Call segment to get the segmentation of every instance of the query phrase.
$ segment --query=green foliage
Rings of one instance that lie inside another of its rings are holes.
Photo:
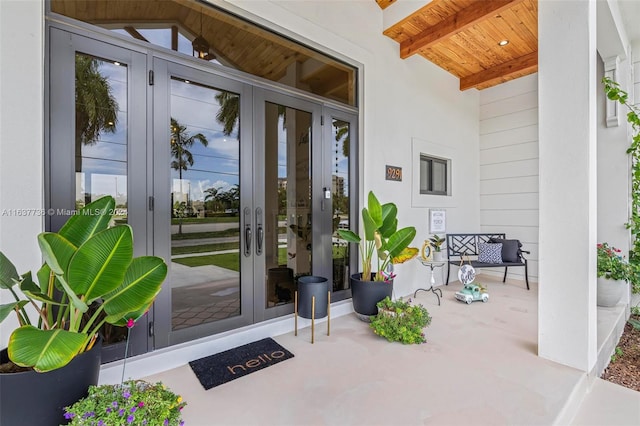
[[[88,396],[80,400],[69,407],[65,407],[64,417],[70,420],[69,425],[114,426],[162,425],[179,426],[185,424],[181,419],[181,411],[186,405],[182,398],[168,389],[161,383],[152,384],[142,381],[136,381],[130,380],[121,385],[103,385],[90,387]]]
[[[393,301],[388,297],[377,303],[378,313],[376,316],[372,316],[370,326],[376,334],[392,342],[395,341],[405,344],[417,344],[427,342],[422,329],[430,324],[431,318],[426,308],[421,305],[412,305],[410,299],[407,303],[401,299]]]
[[[636,294],[640,293],[640,260],[633,263],[629,262],[629,275],[628,280],[631,285],[631,289],[632,293]]]
[[[607,98],[611,100],[616,101],[628,108],[627,119],[628,123],[631,124],[633,132],[632,142],[627,150],[627,154],[631,155],[631,175],[632,179],[631,196],[631,216],[626,224],[633,238],[633,244],[629,254],[629,262],[631,265],[631,272],[628,277],[634,293],[640,293],[640,109],[628,102],[628,95],[626,91],[621,90],[619,84],[606,77],[602,80]]]
[[[634,329],[639,330],[640,330],[640,320],[636,318],[631,318],[627,321],[633,326]]]
[[[613,353],[611,357],[611,362],[615,362],[617,359],[623,355],[623,352],[621,348],[617,346],[614,351],[614,355]]]
[[[429,240],[434,248],[435,253],[436,252],[440,252],[445,241],[445,238],[440,237],[436,234],[434,234]]]
[[[0,306],[0,320],[4,320],[10,312],[14,312],[20,325],[9,337],[8,354],[11,361],[22,367],[32,367],[41,373],[66,366],[76,355],[92,348],[100,328],[105,323],[121,326],[131,324],[146,312],[159,292],[167,273],[167,266],[161,258],[151,256],[133,257],[133,237],[130,225],[108,226],[115,208],[114,197],[103,197],[84,207],[71,217],[58,233],[45,232],[38,235],[38,241],[45,263],[36,274],[38,285],[33,280],[31,271],[19,276],[10,260],[0,252],[0,288],[9,290],[16,300]],[[24,307],[30,303],[37,315],[37,322],[31,320]],[[18,295],[14,287],[18,288],[25,297]]]
[[[373,271],[374,249],[377,255],[376,273],[374,278],[377,282],[386,280],[384,272],[392,262],[398,263],[393,259],[399,257],[409,246],[417,233],[415,227],[408,227],[397,229],[398,224],[397,215],[397,206],[392,203],[381,204],[372,191],[368,194],[368,206],[362,209],[362,214],[364,233],[364,237],[360,237],[351,230],[338,229],[339,236],[348,242],[358,243],[362,259],[362,280],[369,280]]]
[[[614,247],[610,247],[606,242],[597,245],[597,276],[613,280],[628,280],[631,270],[629,264],[621,253],[621,250]]]

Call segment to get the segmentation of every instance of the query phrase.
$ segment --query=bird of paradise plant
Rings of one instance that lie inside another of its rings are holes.
[[[37,284],[30,272],[20,275],[6,256],[0,252],[0,287],[9,291],[14,297],[14,301],[0,306],[0,323],[12,312],[16,314],[20,327],[13,331],[8,342],[8,356],[13,363],[23,367],[30,367],[41,373],[64,367],[77,355],[91,349],[98,335],[98,330],[105,323],[123,326],[136,320],[146,312],[159,292],[167,273],[167,266],[161,258],[153,256],[133,257],[133,237],[130,225],[109,226],[115,207],[115,200],[110,196],[101,198],[77,211],[57,233],[45,232],[38,235],[38,241],[45,263],[36,274]],[[30,318],[25,305],[30,305],[37,318]],[[91,304],[95,307],[92,315],[84,315]],[[13,289],[18,288],[24,297]]]
[[[394,203],[381,204],[372,191],[368,195],[368,205],[362,209],[362,220],[364,231],[363,238],[350,230],[339,229],[338,233],[340,237],[349,242],[358,244],[362,260],[362,281],[386,281],[390,277],[384,274],[390,264],[401,263],[416,256],[418,252],[417,248],[409,247],[416,234],[416,227],[406,227],[398,230],[397,207]],[[374,253],[377,260],[374,271],[373,266]]]

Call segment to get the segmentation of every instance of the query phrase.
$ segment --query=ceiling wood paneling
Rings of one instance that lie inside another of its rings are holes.
[[[51,0],[52,11],[85,22],[110,29],[122,29],[137,40],[147,41],[143,35],[145,29],[172,29],[175,43],[172,47],[177,50],[178,31],[191,42],[199,36],[209,43],[209,51],[203,60],[215,60],[222,65],[274,81],[291,80],[290,75],[295,75],[295,81],[289,85],[342,102],[355,105],[355,73],[354,68],[289,39],[255,25],[251,25],[236,17],[194,0]],[[295,68],[301,68],[304,72],[298,72]]]
[[[397,0],[376,0],[377,4],[379,5],[381,9],[385,9],[386,8],[390,5],[396,1]]]
[[[400,57],[404,59],[416,54],[421,56],[446,70],[460,79],[460,90],[466,90],[471,88],[484,89],[537,71],[537,0],[434,0],[428,4],[382,32],[400,44]],[[510,41],[506,46],[498,46],[501,39]]]

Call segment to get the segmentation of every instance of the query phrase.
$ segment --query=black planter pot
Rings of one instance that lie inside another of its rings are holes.
[[[354,310],[362,320],[368,321],[370,316],[377,315],[378,310],[376,304],[387,296],[391,298],[393,289],[393,280],[389,281],[361,281],[362,273],[352,274],[350,280]]]
[[[86,396],[89,386],[97,384],[101,361],[101,340],[99,340],[90,351],[80,354],[64,367],[45,373],[38,373],[34,371],[0,374],[0,426],[57,426],[65,423],[63,408],[71,405],[80,399]],[[8,362],[7,349],[0,351],[0,363]]]
[[[315,297],[315,311],[314,318],[317,319],[327,317],[327,312],[329,283],[327,278],[316,276],[303,276],[298,279],[298,291],[299,295],[298,308],[298,314],[302,317],[312,319],[312,298]]]

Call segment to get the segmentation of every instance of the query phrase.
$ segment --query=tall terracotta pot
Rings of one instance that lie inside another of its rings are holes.
[[[63,407],[71,405],[80,399],[86,396],[89,386],[97,384],[101,361],[101,340],[99,340],[90,351],[80,354],[64,367],[45,373],[38,373],[34,371],[0,374],[0,426],[15,426],[30,425],[45,426],[56,426],[67,423],[63,416]],[[7,349],[0,351],[0,364],[8,361]]]
[[[361,281],[362,273],[352,274],[350,279],[352,294],[352,299],[354,310],[359,318],[364,321],[369,321],[371,316],[377,315],[378,310],[376,304],[387,296],[391,298],[393,289],[393,280],[387,281]]]

